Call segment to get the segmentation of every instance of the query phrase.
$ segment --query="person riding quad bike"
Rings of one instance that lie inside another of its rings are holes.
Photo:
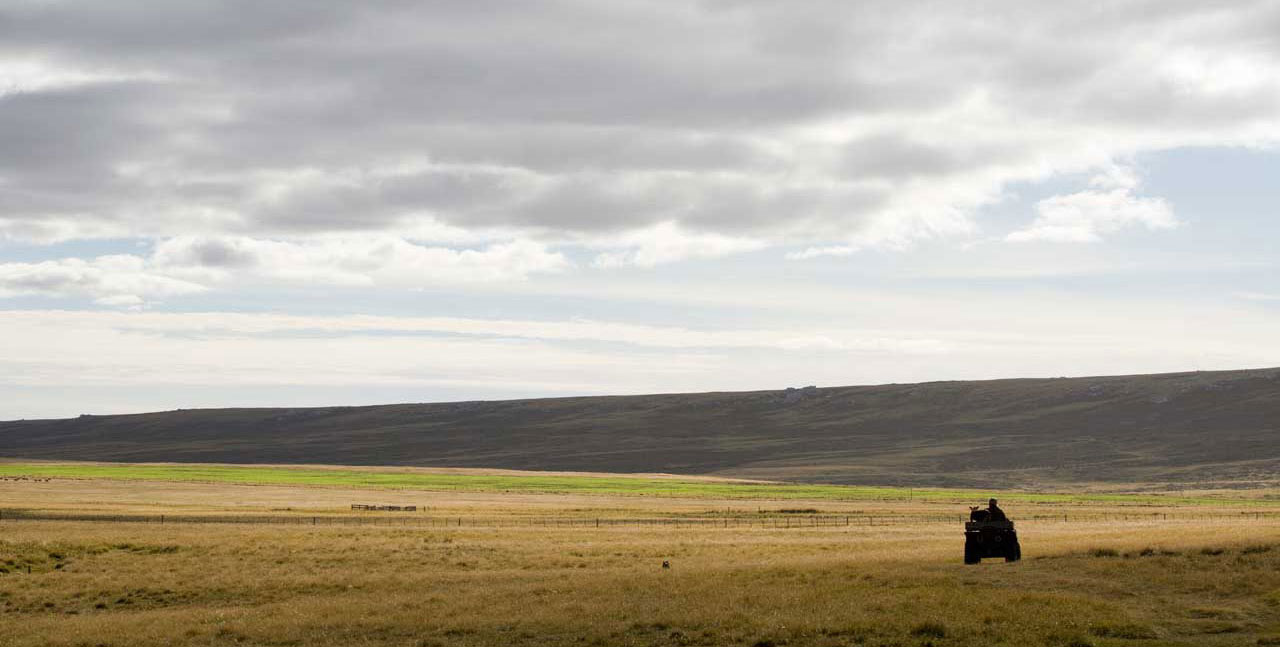
[[[965,548],[964,563],[969,564],[977,564],[985,557],[1002,557],[1008,562],[1019,561],[1021,556],[1020,546],[1013,523],[998,506],[996,499],[992,498],[985,510],[975,506],[970,508],[970,521],[965,523]]]

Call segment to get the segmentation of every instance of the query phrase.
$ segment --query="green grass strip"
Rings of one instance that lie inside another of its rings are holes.
[[[362,489],[404,489],[487,493],[579,494],[756,500],[811,500],[854,501],[893,500],[982,502],[989,494],[1008,501],[1059,504],[1203,505],[1274,505],[1274,501],[1151,494],[1084,494],[804,484],[774,484],[732,483],[691,480],[598,476],[446,474],[438,473],[309,468],[200,465],[0,463],[0,476],[15,476],[240,484],[342,487]]]

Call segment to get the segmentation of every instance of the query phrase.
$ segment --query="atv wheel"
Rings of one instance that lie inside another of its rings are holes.
[[[1021,556],[1020,546],[1018,543],[1014,543],[1010,548],[1006,554],[1005,561],[1008,562],[1015,562],[1020,560]]]

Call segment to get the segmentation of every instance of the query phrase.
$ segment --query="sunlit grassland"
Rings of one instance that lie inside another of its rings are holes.
[[[857,488],[614,475],[543,475],[366,468],[278,468],[274,466],[5,463],[0,468],[0,509],[136,512],[173,515],[352,515],[351,501],[428,505],[413,514],[378,513],[391,519],[427,518],[444,513],[467,521],[463,527],[362,527],[0,520],[0,646],[347,646],[353,644],[404,646],[883,646],[1233,646],[1280,643],[1280,506],[1245,491],[1216,498],[1155,495],[1044,495],[997,492],[1019,524],[1024,561],[964,566],[960,516],[989,493],[939,489]],[[574,520],[727,514],[746,519],[809,511],[928,512],[919,519],[955,515],[955,521],[901,519],[892,524],[780,528],[769,525],[485,525],[482,521],[523,516]],[[1108,520],[1075,521],[1081,509]]]
[[[475,529],[297,528],[0,521],[0,619],[0,644],[17,646],[142,645],[731,645],[751,647],[770,645],[1047,645],[1257,645],[1280,639],[1280,526],[1268,523],[1205,525],[1023,523],[1024,560],[961,566],[958,528],[945,524],[815,530],[615,529]]]
[[[1280,645],[1280,520],[1272,514],[1207,518],[1219,508],[1163,502],[1173,521],[1117,515],[1104,523],[1033,520],[1030,511],[1078,510],[1076,503],[1019,502],[1002,494],[1022,536],[1024,561],[964,566],[959,522],[909,522],[875,526],[798,527],[604,526],[335,527],[0,520],[0,646],[224,645],[526,645],[943,646]],[[53,481],[0,481],[0,508],[103,509],[282,515],[349,512],[349,498],[427,501],[461,517],[532,514],[588,519],[611,509],[623,514],[704,514],[727,502],[743,515],[777,507],[776,499],[636,496],[636,492],[429,491],[304,485],[89,478],[83,473],[45,472]],[[922,509],[964,512],[963,502],[889,500],[846,504],[889,512]],[[336,469],[306,471],[398,476],[403,473]],[[583,476],[546,478],[574,483],[589,479],[667,481]],[[1124,511],[1133,506],[1094,502],[1090,509]],[[244,468],[273,475],[292,469]],[[36,477],[30,465],[14,471]]]
[[[967,490],[743,482],[634,476],[585,475],[524,475],[436,472],[429,470],[207,465],[138,464],[26,463],[0,462],[0,476],[26,476],[43,478],[101,479],[292,486],[302,486],[515,494],[568,494],[745,500],[874,501],[890,500],[947,502],[970,501],[983,498],[986,492]],[[1087,503],[1109,505],[1275,505],[1274,501],[1228,493],[1211,496],[1186,496],[1174,494],[1084,492],[1080,493],[1005,491],[999,494],[1004,501],[1049,504]]]

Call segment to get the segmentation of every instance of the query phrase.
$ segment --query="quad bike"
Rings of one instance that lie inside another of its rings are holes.
[[[1015,562],[1021,559],[1020,546],[1013,521],[1004,520],[992,521],[988,520],[972,520],[965,523],[965,541],[964,564],[979,564],[983,558],[1002,557],[1008,562]]]

